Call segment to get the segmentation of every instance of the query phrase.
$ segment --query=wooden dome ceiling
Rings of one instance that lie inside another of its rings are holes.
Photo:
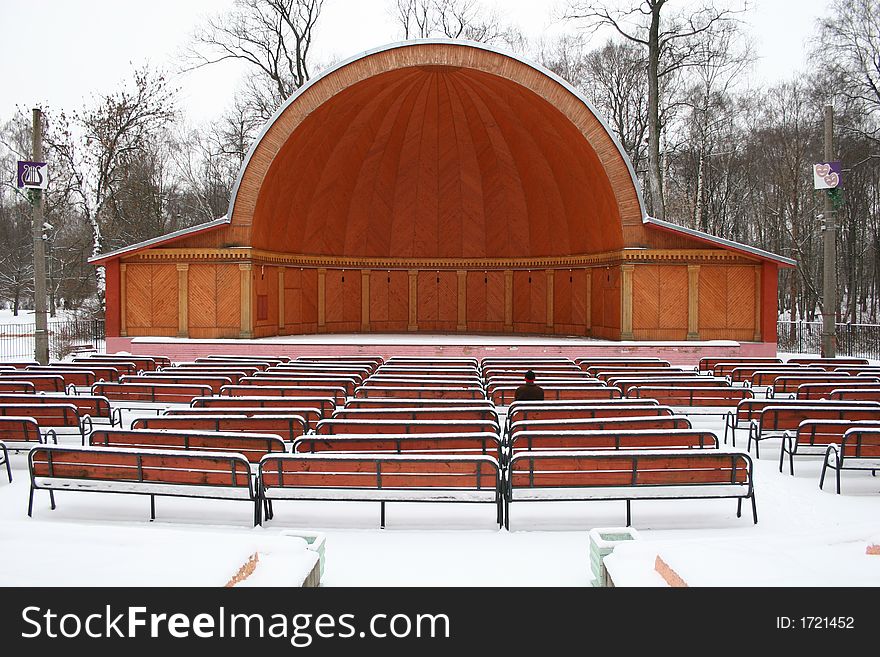
[[[599,253],[619,249],[624,245],[623,224],[641,223],[641,206],[628,164],[601,122],[583,102],[559,82],[521,61],[478,47],[449,42],[401,46],[365,56],[326,74],[289,102],[270,125],[250,156],[231,205],[232,224],[248,229],[251,246],[272,251],[321,256],[380,258],[521,258]]]

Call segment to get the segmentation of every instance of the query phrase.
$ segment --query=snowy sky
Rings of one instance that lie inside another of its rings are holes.
[[[0,59],[4,78],[0,87],[0,121],[10,117],[18,104],[28,108],[39,102],[51,107],[76,108],[93,94],[108,92],[129,75],[132,66],[149,62],[175,72],[177,64],[176,54],[185,45],[193,28],[205,14],[220,12],[231,5],[233,0],[152,0],[143,3],[130,0],[44,0],[35,4],[18,0],[0,0]],[[805,42],[811,37],[816,18],[825,12],[826,0],[751,0],[752,10],[747,14],[760,59],[754,71],[758,81],[773,81],[787,77],[804,65]],[[338,61],[372,47],[399,40],[399,33],[390,11],[391,0],[327,0],[316,34],[314,63]],[[216,117],[227,104],[240,71],[234,64],[221,64],[174,77],[189,119],[196,122]],[[554,19],[565,2],[561,0],[484,0],[485,5],[498,7],[504,18],[516,24],[530,37],[537,38],[573,28]]]

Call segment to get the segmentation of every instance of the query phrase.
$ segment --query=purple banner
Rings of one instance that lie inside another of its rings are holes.
[[[840,187],[842,180],[842,165],[840,161],[829,162],[814,164],[813,170],[814,176],[814,189],[830,189]]]

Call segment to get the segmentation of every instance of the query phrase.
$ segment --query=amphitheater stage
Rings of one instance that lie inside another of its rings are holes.
[[[178,362],[212,354],[309,356],[369,354],[385,357],[394,356],[446,357],[465,356],[477,358],[506,357],[562,356],[574,359],[582,357],[659,357],[679,365],[694,365],[704,356],[726,356],[737,357],[776,356],[776,343],[742,342],[726,340],[698,341],[608,341],[569,336],[545,336],[454,334],[326,334],[296,335],[255,339],[199,339],[164,337],[107,338],[107,353],[122,352],[147,355],[164,355]]]

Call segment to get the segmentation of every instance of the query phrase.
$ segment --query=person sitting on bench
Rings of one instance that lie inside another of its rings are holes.
[[[542,388],[535,383],[535,373],[531,370],[525,371],[525,383],[516,389],[514,396],[514,401],[540,401],[544,400],[544,392]]]

